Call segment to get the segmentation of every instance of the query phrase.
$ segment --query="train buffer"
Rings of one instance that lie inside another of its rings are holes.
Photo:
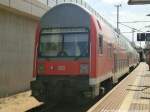
[[[122,81],[116,86],[107,94],[99,101],[86,112],[150,112],[150,71],[148,71],[148,65],[145,63],[140,63],[138,67],[132,72]]]

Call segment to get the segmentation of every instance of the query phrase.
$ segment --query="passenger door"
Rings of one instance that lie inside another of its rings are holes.
[[[117,73],[118,73],[117,66],[117,55],[118,54],[114,53],[114,61],[113,74],[114,74],[113,77],[113,83],[117,83],[118,82]]]

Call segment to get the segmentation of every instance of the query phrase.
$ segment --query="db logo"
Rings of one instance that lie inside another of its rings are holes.
[[[50,70],[57,70],[64,71],[65,70],[65,66],[50,66]]]

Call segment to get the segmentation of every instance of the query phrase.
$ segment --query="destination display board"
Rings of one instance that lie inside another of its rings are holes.
[[[150,31],[149,33],[145,32],[147,33],[137,33],[137,41],[150,41]]]

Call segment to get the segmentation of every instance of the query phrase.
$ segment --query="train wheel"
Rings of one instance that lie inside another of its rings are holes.
[[[105,89],[105,93],[106,93],[112,89],[113,87],[113,83],[112,78],[111,78],[107,80],[102,83],[102,85]]]
[[[131,72],[135,69],[134,68],[132,65],[129,69],[129,72]]]

